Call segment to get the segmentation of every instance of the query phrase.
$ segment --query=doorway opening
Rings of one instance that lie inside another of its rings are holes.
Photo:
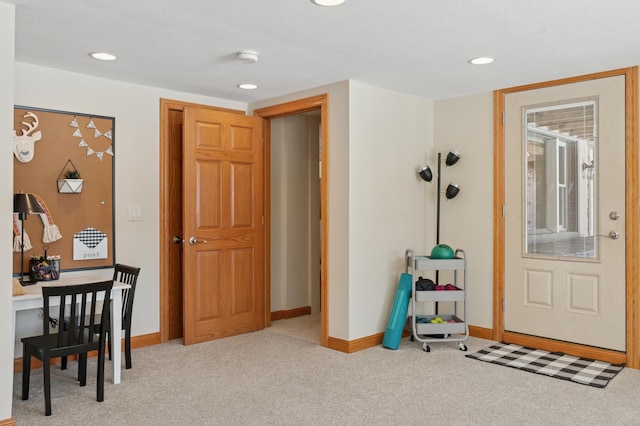
[[[182,123],[185,106],[194,104],[185,102],[161,99],[160,160],[160,334],[161,342],[183,337],[183,311],[182,226],[184,218],[182,216]],[[319,200],[319,241],[319,288],[318,301],[309,305],[318,306],[320,321],[320,345],[328,347],[328,225],[327,221],[328,179],[328,95],[321,95],[313,97],[264,108],[254,111],[254,115],[264,119],[263,185],[265,198],[264,209],[264,230],[265,326],[270,327],[272,318],[271,311],[271,224],[272,220],[271,191],[271,121],[279,118],[309,113],[319,117],[319,138],[322,142],[318,150],[320,159]],[[198,107],[233,113],[244,114],[242,111],[198,105]]]
[[[271,210],[270,232],[271,300],[271,330],[319,344],[320,340],[320,313],[321,309],[320,274],[320,224],[320,167],[321,137],[320,110],[270,119],[270,163],[271,169],[269,190]]]

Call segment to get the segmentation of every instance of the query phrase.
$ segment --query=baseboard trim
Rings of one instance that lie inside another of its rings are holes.
[[[15,426],[16,424],[14,419],[10,418],[8,419],[0,420],[0,426]]]
[[[155,333],[152,333],[144,335],[134,336],[131,339],[131,345],[132,349],[138,348],[155,345],[161,343],[160,334],[159,332]],[[121,347],[124,352],[124,340],[121,340]]]
[[[305,315],[311,314],[311,306],[303,306],[305,307],[293,308],[295,309],[275,311],[271,312],[271,321],[274,321],[284,319],[288,319]]]
[[[133,336],[131,339],[131,345],[132,349],[155,345],[160,343],[160,332],[156,333],[152,333],[138,336]],[[22,358],[16,358],[14,361],[14,373],[22,372]],[[37,359],[32,359],[31,365],[31,369],[42,368],[42,363]],[[55,365],[60,364],[60,358],[57,358],[51,361],[51,365]],[[88,354],[89,357],[93,357],[97,356],[97,351],[93,351]],[[67,360],[72,361],[77,360],[77,356],[69,356]],[[124,351],[124,338],[121,342],[122,351]],[[0,422],[0,426],[4,426],[3,423]]]
[[[469,325],[469,334],[470,336],[484,339],[489,340],[493,340],[493,330],[491,329],[481,327],[473,326]]]
[[[350,341],[336,338],[329,336],[328,341],[328,347],[331,349],[346,353],[352,353],[373,347],[381,344],[385,333],[379,333],[374,335],[368,336]]]
[[[373,335],[349,341],[332,337],[329,337],[328,342],[328,348],[346,353],[353,353],[382,344],[384,333],[380,333]],[[469,335],[475,337],[491,340],[492,338],[492,329],[488,329],[474,326],[469,326]],[[408,330],[404,330],[402,336],[403,338],[411,336],[411,334]]]

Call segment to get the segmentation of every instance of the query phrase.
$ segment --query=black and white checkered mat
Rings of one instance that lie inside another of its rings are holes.
[[[624,368],[624,364],[616,365],[605,362],[577,357],[560,353],[553,353],[542,350],[529,348],[513,344],[499,343],[466,356],[470,358],[519,369],[526,371],[600,388],[606,387],[609,381]]]

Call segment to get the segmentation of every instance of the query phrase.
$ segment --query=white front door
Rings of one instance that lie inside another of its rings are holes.
[[[505,96],[505,270],[504,329],[508,331],[620,351],[625,351],[625,132],[625,76],[617,76],[510,93]]]

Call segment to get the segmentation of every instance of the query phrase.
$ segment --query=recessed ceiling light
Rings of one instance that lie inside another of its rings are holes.
[[[116,60],[116,56],[115,55],[104,52],[95,52],[90,54],[91,57],[98,60],[107,61],[111,61]]]
[[[343,4],[345,0],[312,0],[313,3],[320,6],[329,6],[327,7],[333,6],[337,6]]]
[[[241,83],[243,84],[238,84],[237,87],[244,90],[254,90],[258,88],[259,87],[255,84],[249,83]]]
[[[494,60],[493,58],[489,57],[479,57],[471,59],[468,61],[470,64],[479,65],[484,65],[492,63]]]

